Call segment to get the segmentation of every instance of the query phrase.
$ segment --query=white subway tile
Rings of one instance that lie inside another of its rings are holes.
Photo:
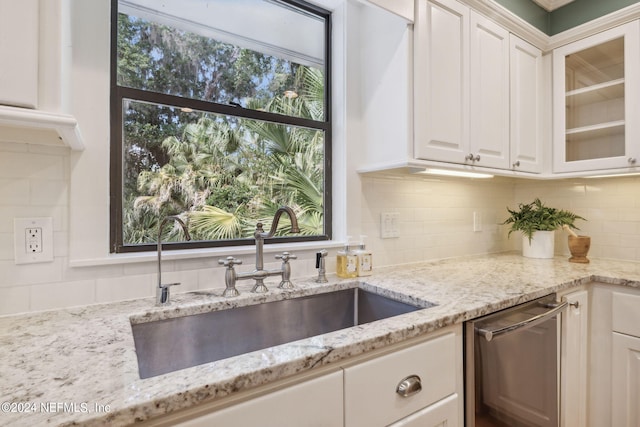
[[[29,303],[29,288],[25,286],[23,287],[0,287],[0,315],[14,314],[16,313],[27,312],[30,310]]]
[[[108,278],[101,278],[96,280],[96,302],[108,302],[132,299],[155,296],[155,287],[152,279],[154,275],[149,275],[144,275]]]
[[[50,262],[16,265],[13,260],[7,261],[0,261],[0,271],[4,271],[0,278],[0,287],[9,287],[19,285],[57,282],[62,280],[62,266],[63,262],[61,258],[54,258],[54,261]]]
[[[66,181],[58,180],[32,179],[30,183],[31,188],[30,197],[30,205],[35,206],[68,206],[68,186]]]
[[[37,311],[92,304],[96,302],[96,290],[95,281],[91,280],[86,281],[68,282],[50,283],[30,286],[30,291],[31,311]]]
[[[30,183],[28,179],[0,179],[0,205],[7,206],[28,205],[30,200]]]

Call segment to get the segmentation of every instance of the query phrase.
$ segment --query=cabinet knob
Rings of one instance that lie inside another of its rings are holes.
[[[480,155],[475,155],[472,153],[471,153],[466,156],[465,155],[465,160],[472,161],[472,162],[479,161],[480,159]]]
[[[628,157],[628,162],[631,164],[635,164],[636,162],[636,158],[630,157],[629,159]]]
[[[411,375],[401,380],[397,387],[396,393],[403,397],[409,397],[421,391],[422,389],[421,380],[418,375]]]
[[[515,162],[511,165],[515,168],[520,166],[520,162],[519,160]]]

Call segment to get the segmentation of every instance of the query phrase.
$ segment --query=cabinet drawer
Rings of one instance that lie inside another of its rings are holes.
[[[638,337],[640,337],[640,293],[635,294],[618,292],[613,292],[612,301],[613,325],[613,331]]]
[[[344,373],[345,389],[345,427],[364,426],[368,427],[386,425],[405,417],[443,398],[456,392],[457,367],[456,340],[460,338],[453,333],[449,333],[406,349],[345,369]],[[407,397],[403,397],[395,391],[403,379],[414,375],[419,376],[422,389],[418,392]]]

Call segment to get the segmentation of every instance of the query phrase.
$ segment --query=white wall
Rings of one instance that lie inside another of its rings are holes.
[[[517,235],[508,240],[506,227],[498,225],[506,216],[506,207],[537,196],[554,206],[571,208],[590,220],[580,228],[592,237],[592,257],[640,260],[640,197],[637,190],[640,178],[626,178],[549,182],[503,179],[481,180],[431,179],[421,176],[360,175],[355,172],[361,162],[371,138],[379,137],[400,148],[406,145],[410,127],[410,110],[399,97],[393,109],[394,132],[367,135],[363,122],[379,116],[370,107],[378,93],[365,92],[364,83],[379,77],[391,82],[396,81],[386,73],[403,73],[403,67],[387,67],[383,76],[371,75],[359,80],[359,62],[365,62],[366,50],[358,51],[358,44],[362,37],[358,17],[362,5],[332,0],[335,8],[334,28],[342,28],[349,21],[349,32],[338,32],[334,38],[334,89],[336,106],[334,125],[334,235],[337,241],[266,248],[266,268],[276,268],[279,264],[272,259],[275,251],[290,250],[300,257],[292,263],[293,279],[314,275],[314,252],[321,247],[331,248],[328,269],[335,269],[335,247],[347,234],[365,234],[376,266],[502,251],[519,247]],[[153,296],[157,278],[155,254],[113,256],[108,253],[108,0],[92,1],[72,0],[73,35],[72,90],[68,107],[78,119],[86,147],[84,152],[72,152],[68,149],[0,142],[0,315]],[[224,270],[217,265],[217,259],[229,255],[239,256],[243,261],[240,272],[253,268],[253,247],[229,248],[166,253],[163,262],[163,278],[183,283],[174,292],[210,289],[217,294],[222,292]],[[13,218],[53,217],[54,231],[54,261],[40,264],[14,265]],[[379,229],[381,212],[398,212],[400,216],[400,238],[381,239]],[[482,232],[472,230],[473,211],[482,215]],[[398,26],[401,43],[409,43],[405,30]],[[407,59],[407,50],[398,50],[402,62]],[[247,282],[238,287],[245,292],[252,286]],[[557,238],[557,253],[566,253]]]
[[[419,176],[392,177],[367,175],[362,177],[360,205],[362,232],[373,252],[375,266],[502,251],[519,247],[518,235],[506,240],[507,228],[498,224],[506,218],[505,208],[540,197],[550,206],[570,209],[587,218],[587,222],[579,222],[581,233],[592,236],[591,257],[599,257],[640,261],[640,178],[623,178],[540,181],[499,179],[481,180],[430,179]],[[0,288],[0,314],[12,313],[112,301],[154,295],[156,265],[154,260],[70,268],[68,251],[69,229],[69,173],[70,153],[65,149],[0,143]],[[55,259],[52,263],[15,265],[13,259],[13,217],[51,216],[54,220]],[[175,292],[202,289],[223,290],[223,271],[216,264],[217,256],[165,261],[162,266],[166,280],[183,282]],[[400,238],[381,240],[379,232],[381,212],[400,212]],[[315,272],[312,259],[313,249],[308,249],[293,265],[294,277],[310,276]],[[482,232],[474,232],[471,225],[474,210],[482,214]],[[558,231],[556,253],[566,254],[565,239]],[[241,254],[245,269],[253,265],[252,253]],[[330,251],[329,269],[334,267],[335,248]],[[243,283],[240,290],[248,291],[249,283]],[[266,267],[273,268],[278,264],[273,262]]]
[[[428,178],[423,175],[397,176],[372,176],[363,178],[362,195],[362,228],[369,248],[373,251],[375,265],[399,264],[468,255],[500,252],[510,249],[512,245],[507,239],[505,227],[497,225],[505,219],[505,207],[512,204],[514,183],[507,179],[476,180],[460,179],[442,179]],[[386,212],[396,212],[400,214],[399,238],[380,239],[380,214]],[[473,231],[473,215],[475,211],[481,216],[481,231]]]
[[[635,261],[640,261],[640,176],[625,177],[590,179],[568,179],[553,181],[522,181],[515,186],[515,202],[530,202],[535,197],[540,197],[547,205],[570,210],[587,219],[587,221],[577,220],[576,224],[580,229],[578,234],[591,236],[591,246],[588,257],[594,257]],[[568,254],[567,241],[564,233],[556,232],[556,253]]]

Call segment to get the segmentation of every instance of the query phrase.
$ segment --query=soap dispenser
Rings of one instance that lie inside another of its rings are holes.
[[[359,277],[366,276],[370,276],[372,273],[372,255],[371,251],[367,250],[364,241],[365,236],[361,234],[360,238],[360,242],[357,249],[354,251],[357,255],[357,274]]]
[[[346,245],[345,243],[344,249],[338,251],[337,254],[336,273],[338,277],[345,278],[354,278],[358,276],[357,268],[358,262],[358,257],[351,248],[351,246],[348,239]]]

